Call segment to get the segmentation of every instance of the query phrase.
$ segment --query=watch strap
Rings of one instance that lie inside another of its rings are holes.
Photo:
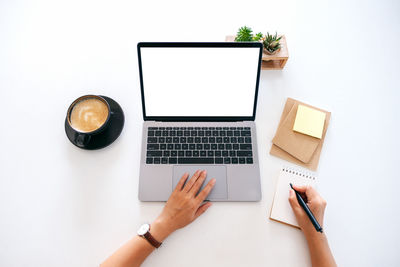
[[[160,247],[162,243],[158,241],[151,235],[150,231],[148,231],[143,235],[141,236],[146,239],[153,247],[158,248]]]

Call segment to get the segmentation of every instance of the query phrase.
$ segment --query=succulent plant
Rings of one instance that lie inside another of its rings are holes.
[[[263,45],[267,52],[272,53],[270,54],[274,53],[281,48],[280,42],[279,42],[282,37],[282,36],[277,37],[277,33],[274,34],[276,35],[271,35],[267,32],[263,39]]]
[[[255,35],[253,35],[253,32],[251,28],[246,26],[240,27],[235,38],[235,41],[238,42],[246,42],[259,41],[263,38],[263,34],[260,32]]]
[[[252,29],[246,26],[244,26],[239,29],[235,38],[235,41],[238,42],[247,42],[252,41],[253,36],[252,35]]]

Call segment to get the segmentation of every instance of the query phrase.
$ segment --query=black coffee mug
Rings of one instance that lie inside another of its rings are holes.
[[[91,150],[103,148],[114,142],[119,136],[122,131],[124,124],[124,114],[119,104],[109,97],[98,95],[86,95],[78,98],[69,106],[65,121],[65,129],[68,139],[79,148]],[[104,123],[96,129],[87,132],[73,127],[71,121],[71,113],[76,105],[81,102],[90,99],[95,99],[101,101],[107,106],[108,114]]]

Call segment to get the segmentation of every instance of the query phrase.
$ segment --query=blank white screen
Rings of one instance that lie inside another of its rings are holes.
[[[142,69],[146,114],[148,116],[252,116],[253,112],[257,74],[259,51],[258,47],[232,48],[190,48],[170,47],[166,48],[152,47],[141,47],[141,53]]]

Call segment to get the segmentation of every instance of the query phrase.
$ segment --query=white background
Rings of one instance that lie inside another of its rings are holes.
[[[258,70],[259,48],[168,48],[142,47],[141,51],[144,91],[147,116],[224,116],[249,117],[253,116],[254,100]],[[204,104],[204,108],[192,106],[195,102]]]
[[[286,33],[290,57],[284,71],[262,71],[256,122],[263,197],[259,203],[216,203],[199,220],[171,236],[160,249],[149,257],[143,266],[310,266],[306,243],[300,231],[267,219],[280,167],[287,163],[268,154],[285,100],[289,96],[331,111],[332,117],[323,149],[318,173],[320,192],[328,201],[324,226],[339,266],[400,266],[399,162],[399,117],[400,5],[398,1],[208,1],[53,1],[0,1],[0,12],[0,266],[95,266],[133,235],[142,222],[153,220],[162,209],[163,203],[140,203],[137,198],[142,118],[136,46],[138,41],[223,41],[226,35],[235,33],[240,26],[247,25],[257,31]],[[119,139],[111,146],[99,151],[84,151],[73,146],[64,135],[64,119],[69,104],[80,95],[91,93],[108,95],[118,101],[125,110],[126,125]]]

